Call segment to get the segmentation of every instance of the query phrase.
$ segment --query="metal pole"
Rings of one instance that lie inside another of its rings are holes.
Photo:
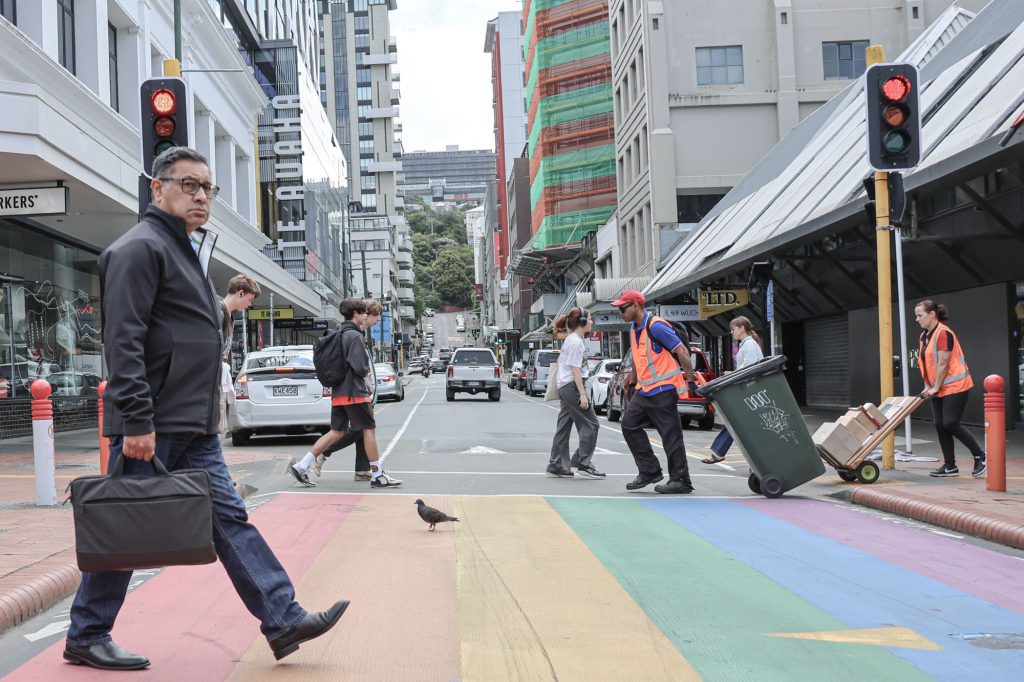
[[[897,277],[897,290],[899,314],[901,371],[903,396],[909,395],[909,380],[907,355],[908,347],[906,324],[906,307],[904,287],[904,274],[902,246],[902,230],[895,229],[895,246]],[[905,431],[904,446],[906,453],[912,453],[911,420],[909,416],[905,419],[904,426]]]
[[[880,403],[893,395],[892,302],[891,240],[889,225],[890,219],[890,203],[888,193],[888,173],[877,171],[874,175],[876,206],[876,242],[878,295]],[[889,470],[895,469],[894,437],[891,433],[883,442],[883,468]],[[885,62],[884,48],[878,44],[867,48],[866,59],[868,66]]]
[[[248,311],[244,311],[242,316],[243,330],[243,358],[248,352],[248,332],[247,325]]]
[[[270,295],[269,322],[270,346],[274,346],[274,295],[271,291]]]
[[[175,43],[175,56],[179,63],[182,61],[182,9],[181,0],[174,0],[174,21]]]

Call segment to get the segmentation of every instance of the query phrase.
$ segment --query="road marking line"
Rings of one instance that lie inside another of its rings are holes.
[[[502,472],[480,471],[420,471],[400,470],[388,469],[389,473],[408,475],[435,474],[466,475],[477,475],[546,476],[546,472]],[[736,479],[744,477],[740,476],[734,476],[726,474],[691,474],[692,477],[715,477]],[[634,478],[636,473],[608,473],[607,476],[617,476]],[[347,471],[334,471],[325,469],[322,473],[327,474],[333,473],[346,474],[354,473],[351,470]],[[599,480],[597,479],[585,479],[588,480]],[[580,479],[586,478],[581,476]]]
[[[504,497],[533,497],[579,499],[601,499],[634,501],[667,498],[682,498],[707,500],[712,499],[735,500],[747,500],[757,497],[751,494],[730,496],[726,495],[658,495],[650,487],[635,491],[629,491],[616,495],[549,494],[529,493],[484,493],[480,494],[464,493],[429,493],[457,497],[481,497],[485,498]],[[383,496],[388,495],[410,497],[423,497],[424,493],[420,491],[414,492],[401,492],[391,489],[382,489],[364,493],[354,493],[348,490],[328,491],[314,491],[310,489],[285,490],[264,494],[265,496],[282,495],[341,495],[364,494],[372,496]],[[248,500],[255,499],[251,496]]]
[[[429,391],[429,386],[425,386],[423,395],[407,416],[400,429],[391,440],[385,450],[380,456],[378,461],[382,464],[392,451],[397,444],[409,425],[416,412],[425,399]]]

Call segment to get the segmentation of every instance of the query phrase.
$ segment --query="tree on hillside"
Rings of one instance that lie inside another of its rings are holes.
[[[443,305],[460,306],[466,307],[471,306],[475,290],[472,275],[472,263],[467,270],[466,264],[457,247],[444,249],[430,267],[434,288]]]

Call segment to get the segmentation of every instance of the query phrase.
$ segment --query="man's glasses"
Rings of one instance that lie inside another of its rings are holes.
[[[628,303],[626,304],[618,307],[619,312],[622,313],[626,312],[630,307],[634,305],[634,303]]]
[[[192,196],[198,193],[201,188],[207,197],[211,202],[218,194],[221,188],[208,182],[202,183],[192,178],[161,177],[157,179],[165,182],[174,181],[178,183],[183,193]]]

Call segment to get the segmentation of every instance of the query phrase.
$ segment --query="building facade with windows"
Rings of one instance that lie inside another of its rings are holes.
[[[54,195],[46,208],[14,207],[14,201],[0,203],[0,439],[30,432],[27,385],[31,379],[53,377],[52,384],[61,388],[55,404],[57,429],[95,425],[95,379],[103,377],[101,296],[96,260],[100,251],[137,222],[139,177],[141,172],[140,82],[163,73],[163,61],[174,56],[173,3],[169,0],[129,3],[112,0],[2,0],[0,10],[0,138],[0,196]],[[185,108],[192,144],[209,158],[220,193],[213,202],[209,228],[220,235],[210,273],[220,290],[236,272],[247,272],[263,287],[262,307],[273,293],[277,305],[290,307],[297,317],[321,315],[323,297],[263,254],[270,240],[260,227],[257,193],[256,121],[268,100],[251,73],[249,53],[239,48],[247,30],[239,22],[241,2],[233,2],[229,22],[221,15],[224,3],[206,0],[183,0],[183,68],[189,96]]]
[[[404,179],[399,190],[403,197],[418,197],[429,203],[440,203],[452,205],[470,202],[482,202],[486,195],[488,183],[497,178],[496,155],[492,150],[460,150],[457,145],[448,145],[444,151],[416,151],[403,154]]]
[[[647,2],[642,0],[611,0],[609,7],[614,96],[615,158],[618,182],[615,236],[621,261],[612,268],[621,277],[654,275],[664,255],[790,130],[864,73],[866,46],[881,43],[890,59],[899,54],[952,4],[952,0],[867,0],[853,3],[842,0],[751,0]],[[987,0],[960,0],[961,8],[979,10]]]

